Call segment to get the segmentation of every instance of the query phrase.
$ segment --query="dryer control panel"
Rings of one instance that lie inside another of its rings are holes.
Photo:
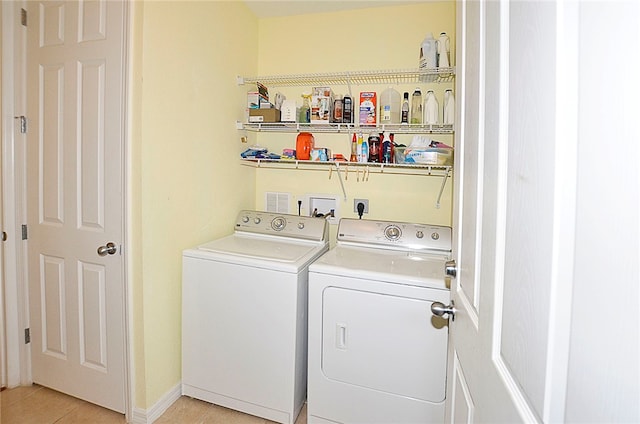
[[[248,210],[241,210],[237,217],[235,227],[235,231],[258,234],[264,234],[283,237],[287,237],[318,241],[324,241],[328,239],[328,224],[325,218],[306,217],[294,215]]]
[[[451,252],[452,238],[452,227],[425,224],[358,219],[342,218],[339,224],[337,238],[338,242],[353,244],[372,245],[386,248],[421,251],[434,251],[447,253]]]

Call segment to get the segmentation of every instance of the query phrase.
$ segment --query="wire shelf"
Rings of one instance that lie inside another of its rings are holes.
[[[272,87],[295,86],[332,85],[358,85],[381,84],[435,83],[452,82],[455,76],[455,66],[445,68],[427,68],[398,70],[352,71],[321,73],[312,73],[268,76],[238,77],[238,84],[254,84],[258,82]]]
[[[299,123],[280,123],[246,123],[240,124],[243,129],[256,132],[275,132],[286,133],[305,132],[324,133],[383,132],[387,131],[396,134],[454,134],[454,124],[391,124],[369,125],[334,123],[321,124]]]

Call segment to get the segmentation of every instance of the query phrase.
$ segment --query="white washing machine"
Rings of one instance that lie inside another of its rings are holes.
[[[183,252],[182,375],[182,394],[282,423],[293,424],[305,401],[307,380],[307,293],[309,264],[328,250],[328,225],[325,219],[251,211],[240,211],[235,226],[235,232],[231,235]]]
[[[449,286],[443,274],[444,265],[451,253],[451,227],[343,218],[339,224],[336,246],[311,265],[309,271],[309,365],[307,407],[309,423],[379,423],[410,424],[434,422],[444,423],[448,333],[448,320],[432,315],[431,304],[437,301],[448,306],[450,298]]]

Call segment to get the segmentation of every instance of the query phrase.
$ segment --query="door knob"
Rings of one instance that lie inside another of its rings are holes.
[[[452,278],[455,278],[457,273],[457,265],[455,260],[450,260],[446,262],[445,263],[445,267],[444,272],[445,270],[445,275]]]
[[[455,319],[455,313],[456,311],[454,307],[454,301],[452,300],[450,305],[446,306],[440,302],[433,302],[431,306],[431,310],[432,314],[439,317],[443,317],[445,315],[450,315],[453,322]],[[443,318],[449,318],[447,316]]]
[[[108,242],[106,245],[98,247],[97,252],[99,256],[106,256],[107,254],[112,255],[116,253],[117,249],[116,245],[112,242]]]

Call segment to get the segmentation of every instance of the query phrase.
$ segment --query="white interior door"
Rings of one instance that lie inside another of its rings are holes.
[[[27,71],[28,113],[29,123],[27,157],[29,294],[30,304],[33,381],[120,412],[125,412],[125,359],[123,258],[121,254],[123,235],[123,203],[124,23],[124,3],[120,1],[28,1]],[[98,255],[97,248],[113,241],[115,247],[103,256]]]
[[[576,62],[571,55],[558,59],[557,52],[565,41],[559,21],[566,19],[562,4],[554,2],[511,2],[505,0],[493,2],[463,1],[458,2],[457,61],[459,111],[456,147],[456,187],[454,255],[457,262],[457,276],[452,285],[452,296],[458,311],[450,327],[450,343],[447,422],[563,422],[567,370],[572,271],[573,235],[575,200],[575,126],[575,105],[560,103],[557,99],[575,99],[576,82],[564,77],[576,73]]]

